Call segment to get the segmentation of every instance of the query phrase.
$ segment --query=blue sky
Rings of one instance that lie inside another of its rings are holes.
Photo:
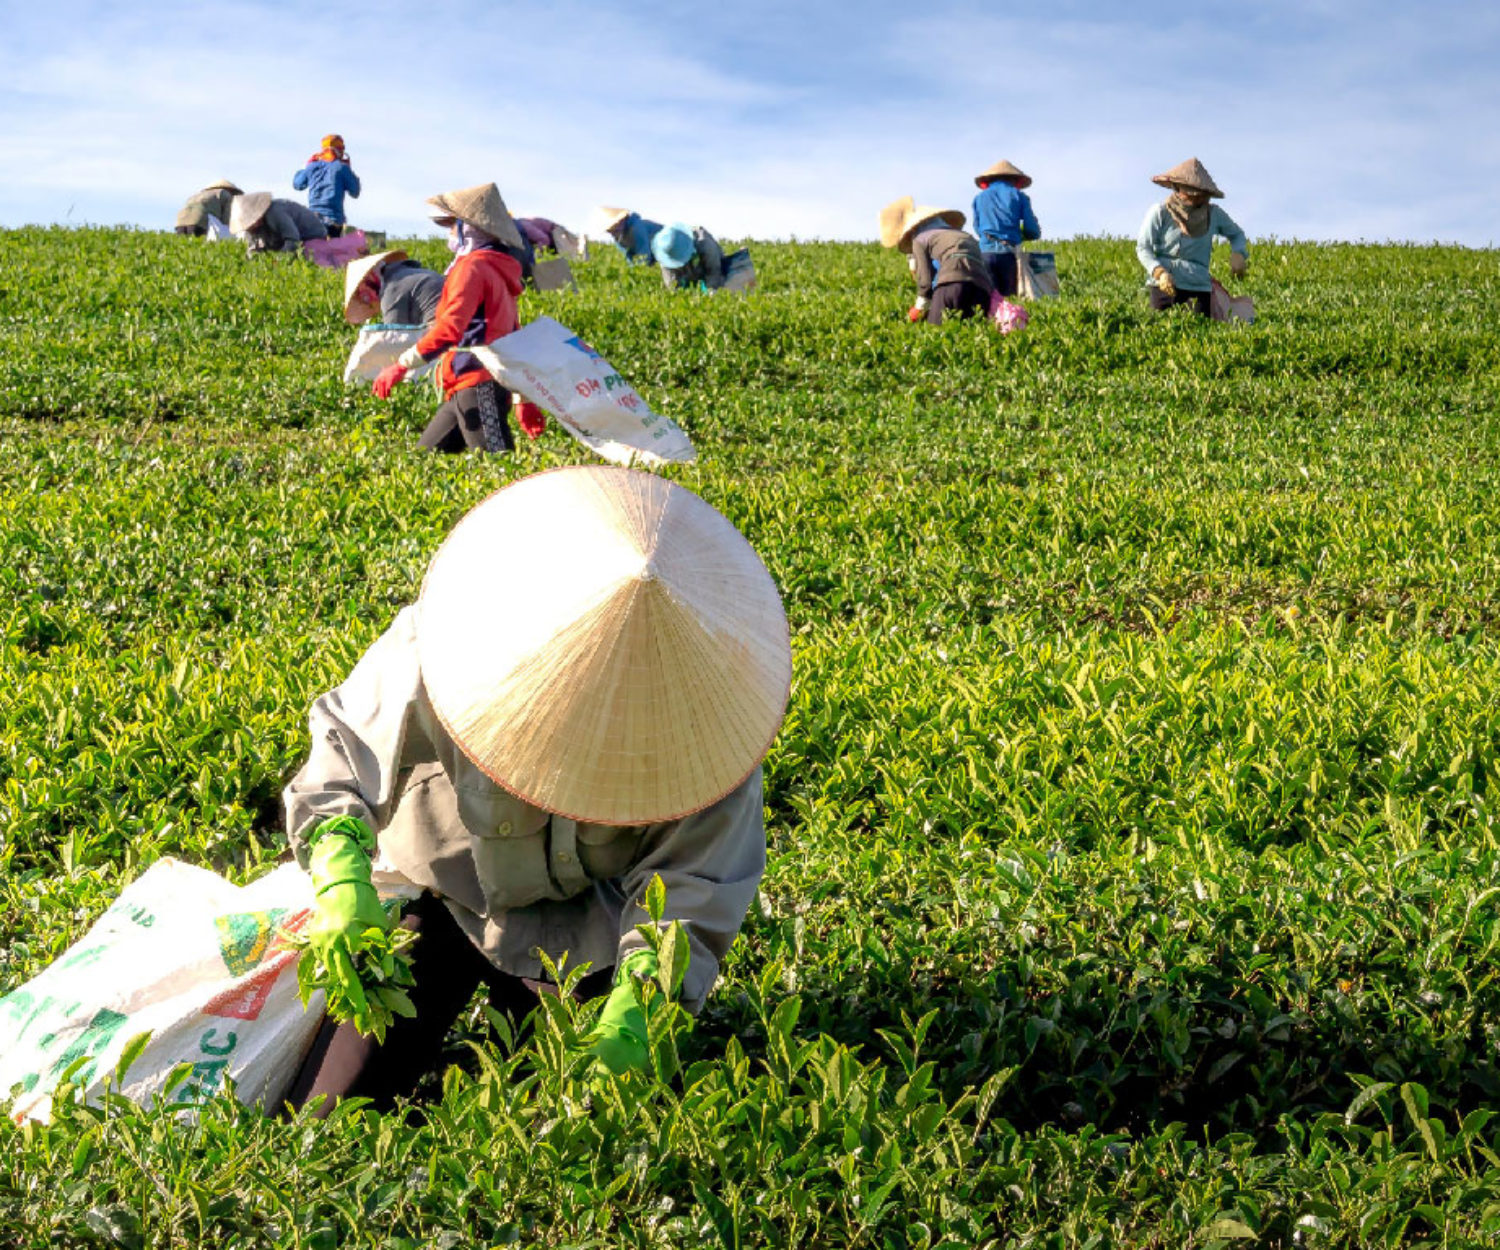
[[[1401,5],[1324,0],[1175,4],[1059,3],[1025,6],[955,3],[586,3],[319,3],[120,4],[0,2],[0,225],[63,221],[167,228],[185,195],[223,175],[245,188],[294,197],[289,181],[326,130],[342,132],[366,189],[350,219],[394,234],[426,230],[421,201],[434,192],[495,179],[512,209],[586,227],[600,202],[705,226],[727,237],[873,238],[878,207],[901,194],[968,210],[977,170],[1004,156],[1034,175],[1033,201],[1047,235],[1133,234],[1158,192],[1149,175],[1195,154],[1228,194],[1224,204],[1253,237],[1440,240],[1487,247],[1500,241],[1500,5],[1488,0]]]

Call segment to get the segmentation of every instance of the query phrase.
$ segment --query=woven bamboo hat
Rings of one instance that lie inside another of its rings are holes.
[[[908,194],[893,201],[881,209],[879,215],[879,237],[881,245],[887,247],[896,247],[902,228],[908,216],[915,208],[915,200]]]
[[[273,200],[271,192],[240,193],[232,201],[229,226],[231,233],[241,235],[255,226],[264,218]]]
[[[360,257],[348,264],[345,269],[344,313],[347,323],[359,324],[373,314],[367,310],[361,317],[356,315],[355,297],[361,285],[369,275],[387,263],[407,259],[407,253],[402,250],[396,249]]]
[[[244,194],[241,188],[228,179],[220,179],[207,185],[203,190],[226,190],[235,195],[240,195]]]
[[[1196,158],[1191,158],[1180,163],[1164,173],[1153,176],[1153,183],[1170,188],[1180,187],[1207,192],[1210,197],[1223,198],[1223,193],[1215,183],[1202,163]]]
[[[922,227],[935,219],[939,219],[952,228],[959,229],[965,224],[965,214],[957,210],[948,210],[929,205],[919,205],[910,211],[903,222],[897,242],[897,247],[904,252],[910,251],[914,234]]]
[[[1032,185],[1033,179],[1007,160],[1001,160],[988,168],[975,177],[975,182],[977,186],[983,181],[990,181],[1001,178],[1013,178],[1018,189],[1024,189]]]
[[[433,207],[432,218],[440,224],[447,224],[456,219],[474,226],[490,235],[498,241],[512,247],[525,248],[520,231],[508,210],[495,183],[491,182],[462,190],[443,193],[430,198],[425,202]]]
[[[600,206],[597,211],[599,218],[602,223],[602,229],[607,232],[613,229],[630,216],[632,210],[610,206]]]
[[[642,824],[675,819],[706,807],[736,788],[760,762],[782,722],[790,685],[791,661],[787,624],[777,587],[749,543],[726,518],[688,489],[646,472],[609,466],[577,466],[525,477],[489,497],[465,516],[436,553],[426,575],[418,604],[417,646],[425,687],[434,710],[458,745],[486,775],[528,803],[574,819],[603,824]]]

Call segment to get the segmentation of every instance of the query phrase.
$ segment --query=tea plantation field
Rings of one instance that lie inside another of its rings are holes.
[[[904,262],[872,245],[754,245],[762,287],[752,298],[669,296],[656,275],[600,255],[580,271],[581,293],[525,297],[581,333],[698,442],[701,464],[671,471],[744,529],[785,591],[797,670],[788,721],[767,762],[770,863],[763,894],[697,1027],[674,1038],[681,1069],[593,1088],[566,1045],[588,1022],[559,1007],[513,1037],[490,1035],[477,1011],[453,1039],[454,1068],[406,1120],[348,1108],[326,1123],[264,1118],[221,1100],[192,1125],[116,1103],[22,1129],[0,1120],[0,1244],[9,1246],[1112,1247],[1491,1245],[1500,1237],[1500,406],[1500,257],[1451,248],[1258,243],[1245,284],[1261,316],[1248,328],[1148,315],[1130,243],[1090,238],[1056,245],[1065,293],[1009,338],[982,326],[910,327]],[[282,855],[278,790],[306,751],[305,711],[414,595],[427,558],[464,510],[514,476],[586,456],[555,428],[511,458],[430,457],[414,447],[432,400],[410,386],[389,406],[338,381],[350,340],[334,274],[186,239],[133,231],[0,231],[0,994],[44,968],[145,865],[168,853],[247,880]],[[440,242],[414,248],[441,268]]]

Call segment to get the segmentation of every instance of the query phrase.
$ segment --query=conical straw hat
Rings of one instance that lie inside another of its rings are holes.
[[[243,194],[242,189],[228,179],[220,179],[207,185],[203,190],[216,190],[220,189],[227,190],[235,195],[239,195]]]
[[[976,186],[983,180],[994,180],[1000,178],[1013,178],[1018,189],[1024,189],[1032,185],[1033,179],[1007,160],[1001,160],[988,168],[975,177]]]
[[[1156,175],[1151,179],[1155,183],[1169,188],[1179,186],[1204,191],[1214,198],[1223,198],[1223,193],[1217,186],[1202,163],[1196,158],[1191,158],[1180,163],[1164,173]]]
[[[912,196],[908,195],[899,198],[881,209],[879,215],[879,239],[883,247],[895,247],[908,216],[915,208],[915,202]]]
[[[929,205],[916,206],[909,212],[902,226],[897,242],[897,247],[904,252],[911,251],[912,237],[919,228],[935,219],[940,219],[947,225],[954,229],[961,229],[965,221],[965,214],[957,210],[947,210]]]
[[[436,714],[462,750],[494,781],[531,804],[571,818],[600,824],[641,824],[675,819],[706,807],[736,788],[758,765],[780,726],[789,692],[791,663],[787,624],[777,588],[750,544],[723,515],[685,488],[649,473],[610,466],[578,466],[530,476],[505,487],[472,510],[441,545],[426,574],[418,607],[417,647],[426,690]]]
[[[345,269],[344,313],[346,320],[351,324],[359,324],[354,318],[354,302],[357,291],[368,275],[387,263],[407,259],[407,254],[402,250],[396,249],[360,257],[348,264]]]
[[[609,206],[600,206],[597,210],[598,217],[602,224],[602,228],[606,233],[630,216],[631,210],[624,208]]]
[[[495,184],[491,182],[462,190],[444,193],[429,198],[426,202],[437,210],[433,215],[435,219],[443,220],[455,218],[484,231],[500,242],[512,247],[524,248],[522,237]]]
[[[241,193],[232,200],[229,226],[231,233],[239,235],[254,227],[264,217],[270,206],[273,198],[270,192]]]

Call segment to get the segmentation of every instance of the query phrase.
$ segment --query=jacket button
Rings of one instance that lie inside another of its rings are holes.
[[[512,831],[512,825],[510,821],[506,820],[499,823],[496,831],[499,836],[504,837],[509,836]]]
[[[565,864],[570,864],[574,862],[574,855],[570,852],[565,850],[558,853],[558,857],[559,861]]]

